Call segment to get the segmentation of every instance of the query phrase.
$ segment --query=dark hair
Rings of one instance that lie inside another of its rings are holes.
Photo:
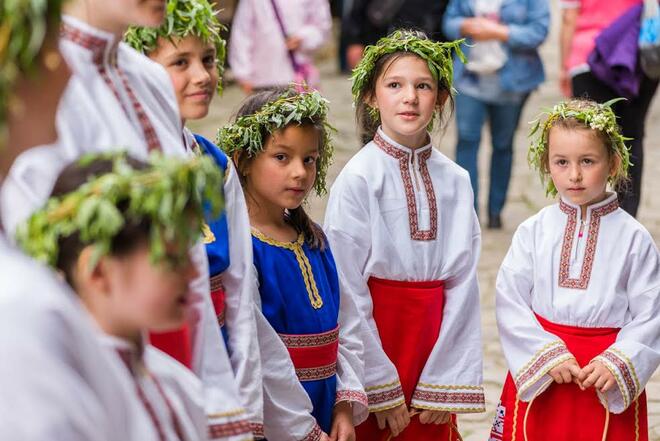
[[[302,233],[307,244],[312,248],[325,249],[326,238],[321,227],[316,224],[307,214],[302,205],[286,212],[286,220],[298,233]],[[266,105],[282,97],[290,97],[299,93],[290,87],[277,87],[263,90],[248,97],[243,103],[237,112],[234,119],[244,116],[254,114]],[[242,186],[246,189],[246,173],[251,163],[255,157],[246,150],[241,150],[234,154],[233,160],[236,166]],[[324,128],[323,121],[319,118],[311,118],[303,121],[302,126],[311,127],[315,129],[319,135],[319,150],[322,151],[326,148],[323,134]],[[265,127],[261,127],[261,135],[265,145],[270,138],[270,134]],[[246,190],[246,198],[250,196]]]
[[[72,192],[90,180],[113,171],[113,161],[108,159],[97,159],[88,164],[82,165],[77,161],[65,167],[59,175],[51,193],[51,197],[59,197]],[[124,216],[126,222],[121,230],[113,239],[111,244],[110,255],[117,256],[124,256],[134,251],[137,247],[146,243],[149,239],[151,223],[148,219],[135,219],[125,215],[128,208],[128,201],[118,203],[117,207]],[[74,288],[73,271],[79,256],[86,245],[81,239],[77,231],[70,235],[61,237],[58,244],[59,254],[57,258],[56,267],[64,273],[67,282]],[[142,170],[147,168],[148,164],[127,156],[126,161],[133,169]]]
[[[397,60],[404,57],[413,56],[421,58],[413,52],[403,51],[399,51],[382,55],[376,62],[373,69],[359,95],[357,100],[355,113],[358,130],[358,135],[364,145],[372,140],[377,130],[381,123],[380,118],[372,115],[373,110],[367,102],[375,97],[376,87],[378,80],[391,66]],[[439,121],[432,121],[432,126],[439,122],[441,127],[445,126],[453,112],[454,108],[454,100],[451,85],[447,84],[443,78],[438,78],[438,97],[444,92],[448,94],[450,111],[447,116],[442,111],[434,118]],[[411,35],[419,39],[429,40],[428,36],[424,32],[417,30],[403,30],[404,36]]]

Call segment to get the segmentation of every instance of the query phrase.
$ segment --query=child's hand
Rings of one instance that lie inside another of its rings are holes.
[[[550,370],[548,374],[552,377],[555,382],[559,384],[569,383],[575,381],[578,385],[577,381],[581,371],[580,367],[575,359],[572,358],[561,363]]]
[[[419,415],[419,419],[420,423],[425,424],[437,424],[435,425],[445,424],[449,422],[451,416],[450,412],[442,411],[422,410]]]
[[[389,426],[391,432],[394,437],[398,436],[408,425],[410,422],[410,418],[408,410],[405,403],[393,408],[373,413],[377,420],[378,427],[382,430]]]
[[[333,411],[333,415],[332,428],[329,437],[331,441],[355,441],[356,437],[352,417],[352,408],[350,403],[344,401],[336,404]]]
[[[287,49],[291,51],[295,51],[299,49],[301,47],[302,43],[302,38],[297,36],[291,36],[293,37],[288,37],[286,40],[286,45]]]
[[[583,390],[592,386],[599,390],[602,394],[611,389],[616,383],[616,379],[607,367],[601,361],[593,361],[583,368],[578,375],[581,387]]]

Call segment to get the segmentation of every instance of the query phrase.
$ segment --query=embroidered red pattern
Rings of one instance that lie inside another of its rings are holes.
[[[403,391],[400,385],[398,385],[393,389],[381,392],[368,392],[368,403],[372,406],[380,404],[399,399],[404,397]]]
[[[128,117],[128,112],[116,88],[114,83],[109,76],[103,58],[104,54],[109,42],[101,38],[89,34],[68,24],[64,23],[61,28],[61,37],[91,51],[93,55],[93,60],[103,80],[113,93]],[[116,47],[109,55],[109,64],[115,67],[119,75],[136,114],[144,136],[148,146],[149,151],[161,149],[160,143],[155,130],[144,109],[138,100],[125,75],[118,67],[116,61]]]
[[[481,406],[485,405],[485,398],[483,393],[479,392],[462,392],[440,391],[436,391],[416,390],[413,395],[412,399],[422,401],[438,403],[479,405]]]
[[[609,351],[606,351],[601,354],[601,356],[612,363],[618,368],[622,375],[626,386],[629,392],[631,402],[637,394],[637,388],[631,372],[629,367],[626,362],[619,357],[615,354]]]
[[[420,230],[419,227],[418,213],[414,189],[411,176],[410,167],[410,154],[403,150],[387,142],[383,137],[376,133],[374,140],[375,144],[379,147],[386,153],[398,160],[407,200],[411,239],[415,240],[426,241],[434,240],[437,235],[437,221],[438,223],[437,203],[433,186],[428,167],[427,162],[432,152],[432,147],[418,154],[420,171],[429,205],[430,217],[430,228],[427,230]]]
[[[567,216],[567,223],[565,229],[560,260],[559,278],[558,283],[560,287],[586,290],[590,280],[596,248],[601,217],[606,215],[614,211],[618,208],[618,201],[615,199],[604,206],[592,210],[586,246],[581,270],[579,278],[575,279],[570,279],[570,260],[574,236],[577,224],[578,209],[567,204],[560,200],[560,208]]]
[[[259,423],[250,423],[251,429],[254,437],[259,439],[263,439],[265,436],[264,429],[264,425]]]
[[[368,401],[366,393],[360,391],[350,390],[341,390],[336,392],[336,402],[345,401],[351,401],[359,403],[365,406],[368,406]]]
[[[217,439],[225,437],[233,436],[252,433],[252,428],[250,423],[246,420],[240,420],[227,423],[219,424],[213,424],[208,426],[208,435],[210,439]]]
[[[316,423],[314,427],[301,441],[317,441],[321,439],[323,433],[320,427]]]
[[[322,346],[336,342],[339,334],[339,328],[338,326],[332,330],[323,333],[313,334],[278,334],[287,348],[311,347],[318,346]]]
[[[296,368],[295,371],[300,381],[311,381],[320,380],[324,379],[329,378],[336,374],[336,362],[326,365],[318,367],[308,368]]]
[[[568,350],[564,345],[554,347],[537,358],[529,368],[518,376],[515,381],[517,389],[519,389],[541,369],[541,367],[553,359],[565,354],[569,354]]]

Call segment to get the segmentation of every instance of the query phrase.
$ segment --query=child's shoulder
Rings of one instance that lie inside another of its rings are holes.
[[[465,180],[468,184],[470,181],[469,175],[468,171],[463,168],[454,161],[441,152],[436,147],[432,147],[432,153],[429,159],[434,166],[438,166],[443,168],[443,176],[461,180]]]

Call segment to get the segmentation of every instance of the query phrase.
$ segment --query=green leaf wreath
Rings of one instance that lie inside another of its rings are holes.
[[[414,31],[396,30],[388,36],[382,38],[374,45],[370,45],[365,48],[362,59],[354,69],[351,77],[353,102],[357,103],[361,98],[364,87],[369,83],[374,72],[377,61],[384,55],[397,52],[411,52],[425,60],[434,79],[442,81],[451,89],[453,81],[453,53],[464,63],[466,58],[461,49],[464,39],[448,42],[437,42],[429,39],[421,38]]]
[[[615,155],[618,156],[621,162],[620,168],[622,177],[627,176],[627,172],[631,164],[629,150],[625,143],[632,139],[623,136],[617,123],[617,117],[612,109],[612,105],[626,98],[616,98],[601,104],[584,100],[571,100],[559,103],[552,108],[542,111],[537,118],[530,123],[532,125],[529,135],[532,140],[528,152],[528,163],[540,173],[542,182],[546,187],[546,195],[556,196],[557,192],[555,185],[549,177],[543,159],[546,154],[548,147],[550,129],[560,120],[574,119],[588,128],[602,132],[610,139],[610,146],[606,147]],[[541,121],[545,116],[545,122]]]
[[[326,176],[334,150],[330,133],[337,130],[327,122],[328,108],[328,100],[322,97],[318,91],[293,92],[293,87],[274,101],[267,104],[254,114],[238,117],[234,123],[218,129],[216,143],[231,157],[237,152],[246,150],[250,157],[257,155],[263,150],[265,140],[261,134],[266,133],[270,134],[291,124],[301,124],[307,121],[314,122],[318,121],[322,123],[323,129],[320,154],[317,163],[317,172],[314,188],[319,197],[326,193]]]
[[[0,147],[3,142],[3,134],[6,117],[7,108],[10,104],[11,91],[14,83],[21,73],[30,73],[37,61],[37,56],[40,52],[47,32],[59,22],[63,0],[1,0],[0,5]]]
[[[94,246],[93,263],[110,252],[113,238],[118,234],[129,219],[139,222],[145,218],[150,220],[150,257],[153,262],[159,262],[170,256],[165,249],[166,242],[175,240],[183,254],[200,237],[206,209],[214,218],[221,212],[223,203],[221,192],[216,191],[223,186],[223,173],[209,156],[195,157],[185,161],[180,158],[167,158],[158,153],[150,155],[147,169],[135,170],[127,161],[127,153],[119,153],[88,155],[80,160],[82,166],[100,159],[110,160],[114,163],[112,172],[96,176],[71,193],[49,199],[43,208],[32,215],[27,222],[19,227],[16,234],[17,242],[28,255],[55,267],[59,253],[58,243],[60,239],[78,232],[82,244]],[[129,204],[124,216],[117,205]]]
[[[226,42],[221,36],[221,32],[225,29],[216,16],[217,11],[214,9],[214,5],[206,0],[167,0],[166,18],[164,24],[160,28],[131,27],[124,36],[125,42],[140,52],[147,55],[157,48],[159,38],[167,39],[175,45],[177,39],[193,36],[199,37],[204,43],[210,43],[214,45],[216,50],[216,61],[219,78],[222,79],[224,71],[224,63],[226,56]],[[222,81],[218,81],[218,93],[222,93]]]

